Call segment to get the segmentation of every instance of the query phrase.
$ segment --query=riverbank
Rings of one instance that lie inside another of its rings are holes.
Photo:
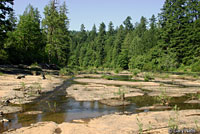
[[[171,110],[173,111],[152,112],[148,112],[136,114],[126,115],[113,114],[104,116],[99,118],[92,119],[88,122],[83,120],[75,121],[75,123],[67,123],[57,124],[53,122],[41,122],[28,127],[21,128],[13,131],[6,132],[3,134],[36,134],[34,133],[41,134],[103,134],[101,133],[108,134],[134,134],[138,133],[153,134],[168,134],[169,129],[173,130],[176,126],[179,130],[184,130],[182,129],[186,128],[197,133],[199,132],[200,110],[187,110],[177,111]]]
[[[107,134],[116,133],[128,134],[137,133],[141,131],[144,133],[167,133],[170,128],[178,125],[181,129],[185,127],[194,128],[198,131],[200,110],[194,110],[199,108],[198,104],[199,100],[198,96],[200,91],[199,86],[200,81],[199,77],[182,76],[171,74],[154,74],[146,79],[145,73],[141,73],[134,76],[127,72],[120,74],[106,73],[100,74],[79,74],[69,81],[70,84],[64,84],[67,86],[60,86],[63,81],[63,79],[55,75],[46,75],[47,79],[43,80],[42,75],[37,76],[27,75],[22,79],[16,79],[17,75],[7,82],[8,90],[1,90],[4,91],[10,91],[27,95],[25,91],[29,92],[33,92],[38,90],[38,88],[30,88],[34,82],[38,82],[43,89],[41,95],[55,90],[58,85],[63,90],[49,98],[47,103],[42,105],[43,108],[39,108],[37,112],[31,111],[27,111],[24,113],[32,115],[34,114],[39,121],[28,127],[23,127],[13,131],[5,132],[6,133],[23,133],[33,133],[35,132],[40,133],[44,131],[49,134],[55,133],[72,134],[84,133],[98,134],[103,133]],[[26,90],[20,90],[24,89],[15,83],[24,82],[27,88]],[[180,109],[171,110],[177,104],[181,106]],[[53,120],[53,118],[59,118],[60,122],[48,122]],[[27,103],[31,102],[31,99],[27,101],[19,101],[22,103],[14,103],[17,104],[23,104],[23,102]],[[115,112],[115,109],[122,109],[122,112]],[[88,120],[78,120],[82,118],[91,118]],[[20,102],[18,101],[14,101],[10,98],[9,102]],[[72,123],[67,122],[69,118],[72,119]],[[12,81],[16,84],[8,84],[8,83]],[[70,101],[72,97],[77,101]],[[130,107],[130,109],[126,111],[126,107]],[[5,79],[9,76],[11,75],[5,75]],[[108,109],[112,109],[109,111],[103,112]],[[44,115],[40,110],[45,111]],[[16,88],[19,90],[12,90]],[[184,107],[181,105],[188,105]],[[22,96],[20,99],[23,100]],[[102,105],[104,104],[109,106]]]

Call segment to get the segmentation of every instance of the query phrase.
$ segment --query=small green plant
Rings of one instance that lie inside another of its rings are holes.
[[[197,124],[199,124],[197,120],[195,120],[195,124],[197,131],[200,131],[200,126]]]
[[[4,75],[2,74],[4,73],[0,72],[0,76]]]
[[[131,71],[133,75],[133,76],[137,76],[141,71],[140,70],[136,68],[136,69],[131,70]]]
[[[122,91],[121,88],[119,88],[117,93],[115,93],[115,95],[119,95],[119,97],[121,100],[125,100],[125,90],[123,89]]]
[[[34,84],[36,89],[41,90],[42,90],[41,84],[36,82]]]
[[[148,127],[148,131],[152,130],[152,125],[150,121],[149,122]]]
[[[109,80],[113,80],[113,76],[105,75],[103,75],[102,78]]]
[[[65,68],[61,68],[59,72],[59,75],[64,76],[64,75],[68,75],[71,71],[67,68],[63,67]]]
[[[21,85],[20,89],[23,91],[25,91],[26,88],[26,84],[23,82],[21,82],[20,85]]]
[[[150,73],[145,73],[144,76],[144,81],[148,82],[149,81],[154,79],[152,74]]]
[[[113,71],[118,74],[119,73],[124,69],[121,68],[117,68]]]
[[[200,94],[197,94],[197,99],[200,100]]]
[[[198,93],[196,94],[189,94],[189,99],[192,100],[200,100],[200,94]]]
[[[200,72],[200,61],[197,62],[191,65],[191,71],[194,72]]]
[[[37,71],[42,71],[42,70],[38,63],[36,62],[32,64],[31,64],[29,68],[32,70]]]
[[[176,104],[173,109],[174,113],[175,112],[174,116],[170,116],[169,119],[168,126],[170,129],[171,130],[177,130],[178,129],[179,119],[179,112],[178,114],[179,109]]]
[[[170,96],[167,96],[166,89],[161,89],[161,93],[157,98],[158,101],[163,105],[169,105],[171,98]]]
[[[143,132],[143,123],[138,119],[140,118],[136,117],[137,121],[137,124],[139,128],[139,134],[142,134]]]
[[[56,112],[57,106],[56,102],[53,103],[53,107],[50,103],[51,102],[46,101],[46,102],[48,105],[50,111],[52,112]]]
[[[87,73],[92,74],[97,74],[97,69],[93,67],[89,67],[87,70]]]

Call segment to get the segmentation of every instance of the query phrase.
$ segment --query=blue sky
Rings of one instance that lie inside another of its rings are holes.
[[[58,0],[61,4],[64,1],[66,1],[67,7],[69,11],[68,18],[69,16],[70,22],[70,30],[79,30],[81,24],[84,24],[87,30],[91,30],[91,29],[94,23],[98,27],[101,22],[104,22],[107,26],[111,20],[116,28],[116,26],[118,26],[123,23],[127,16],[131,16],[132,20],[133,25],[134,24],[139,21],[141,16],[143,16],[149,18],[154,14],[156,15],[161,12],[160,11],[163,5],[165,0]],[[26,7],[29,3],[34,6],[38,8],[42,17],[43,17],[43,10],[45,6],[49,3],[49,0],[15,0],[14,11],[15,9],[16,15],[21,15],[24,11]]]

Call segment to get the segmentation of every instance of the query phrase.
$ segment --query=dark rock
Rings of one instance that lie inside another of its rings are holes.
[[[45,74],[43,72],[42,75],[43,79],[46,79]]]
[[[19,79],[25,78],[25,75],[21,75],[16,78]]]

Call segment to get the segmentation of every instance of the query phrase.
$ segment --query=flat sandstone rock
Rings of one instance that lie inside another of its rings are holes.
[[[59,125],[53,122],[44,122],[35,124],[29,127],[25,127],[12,131],[3,133],[6,134],[59,134],[112,134],[136,134],[139,132],[139,128],[138,123],[142,124],[143,126],[143,130],[145,130],[145,133],[158,134],[168,134],[169,126],[169,122],[170,118],[174,118],[174,119],[178,116],[178,121],[177,126],[178,124],[179,129],[187,128],[191,128],[196,129],[196,125],[195,120],[199,125],[200,117],[200,110],[181,110],[183,111],[178,111],[178,115],[175,111],[149,112],[146,112],[137,114],[125,115],[114,114],[102,116],[103,117],[93,119],[91,120],[87,123],[67,123],[67,122],[60,124]]]

